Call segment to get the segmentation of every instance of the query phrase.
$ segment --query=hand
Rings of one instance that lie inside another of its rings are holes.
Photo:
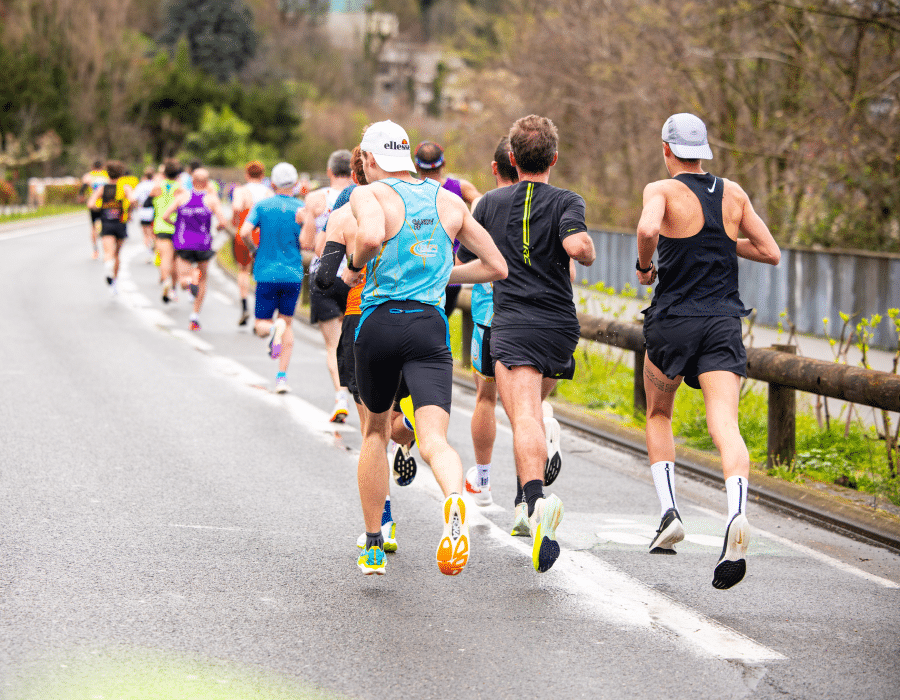
[[[636,273],[639,283],[644,286],[651,286],[657,280],[657,270],[654,264],[649,271],[645,272],[636,271]]]
[[[350,270],[346,266],[341,275],[342,281],[350,287],[354,287],[358,283],[362,273],[362,271],[356,272]]]

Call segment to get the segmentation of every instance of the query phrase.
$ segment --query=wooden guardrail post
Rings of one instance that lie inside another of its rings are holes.
[[[643,378],[644,370],[645,351],[641,350],[639,351],[634,351],[634,369],[633,392],[633,414],[635,418],[641,418],[646,415],[647,407],[647,402]]]
[[[793,461],[796,450],[796,389],[771,381],[768,385],[768,423],[767,446],[767,468],[771,469],[778,465],[789,465]],[[772,345],[771,350],[792,354],[796,354],[797,346],[793,345]]]

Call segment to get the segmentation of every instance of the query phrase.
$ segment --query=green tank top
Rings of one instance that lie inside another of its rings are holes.
[[[163,220],[162,215],[174,199],[175,190],[180,189],[180,183],[173,180],[166,180],[162,183],[160,195],[154,198],[153,202],[155,215],[153,225],[153,232],[156,234],[174,234],[175,229],[174,225],[170,224]]]

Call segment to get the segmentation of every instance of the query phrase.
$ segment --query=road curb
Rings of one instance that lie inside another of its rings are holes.
[[[900,516],[856,502],[852,497],[858,497],[858,492],[840,487],[822,484],[792,483],[768,475],[764,470],[753,468],[751,475],[752,488],[750,492],[751,499],[788,514],[862,540],[900,552]],[[554,414],[561,423],[594,436],[640,455],[647,456],[643,430],[623,426],[615,420],[590,413],[570,404],[553,401]],[[682,469],[703,480],[724,489],[720,460],[717,456],[683,446],[676,446],[677,463]],[[454,368],[454,382],[474,392],[475,385],[470,372],[461,368]]]

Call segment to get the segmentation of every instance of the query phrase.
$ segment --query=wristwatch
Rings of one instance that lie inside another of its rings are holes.
[[[364,268],[360,267],[355,267],[353,263],[353,252],[347,257],[347,266],[349,270],[355,273],[360,271]]]
[[[639,272],[646,273],[653,269],[653,261],[651,260],[649,265],[645,268],[640,268],[640,261],[639,257],[636,261],[635,269]]]

